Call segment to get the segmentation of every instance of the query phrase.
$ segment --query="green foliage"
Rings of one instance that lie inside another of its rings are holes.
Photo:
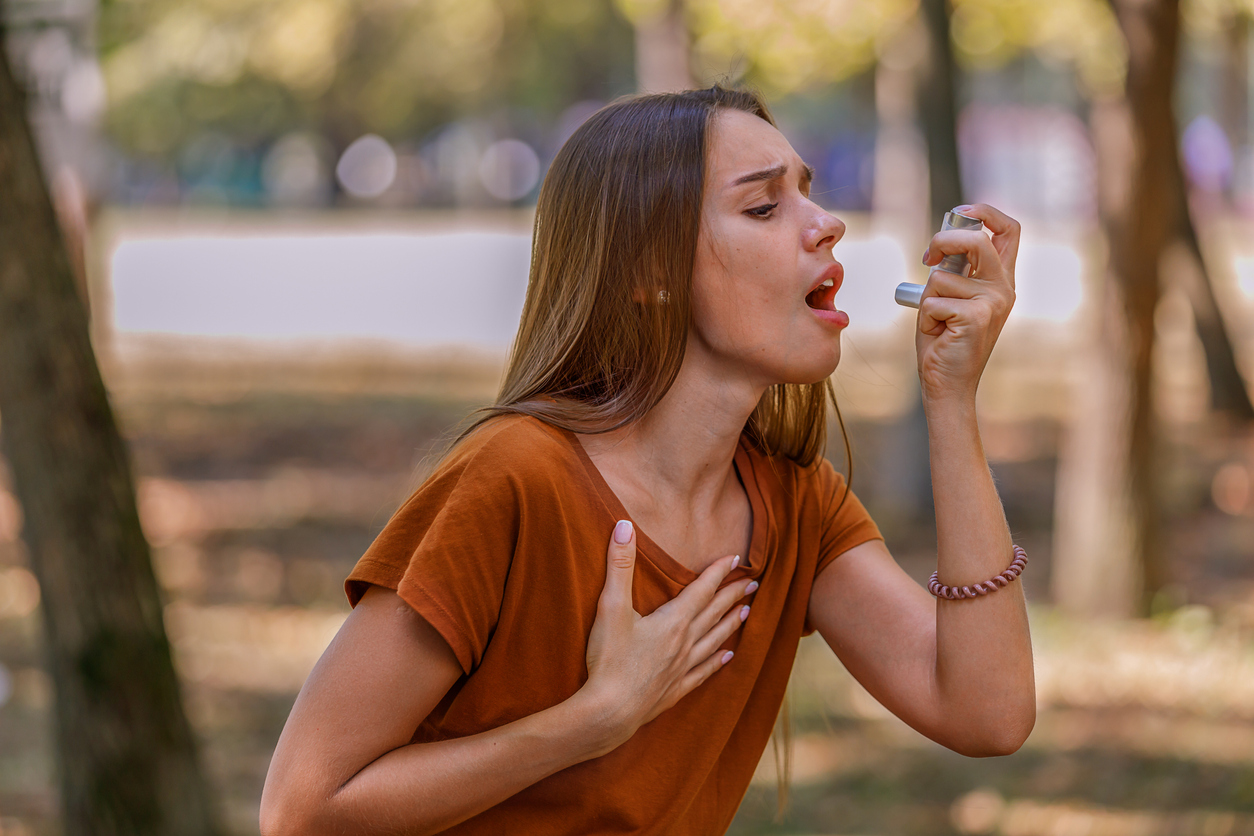
[[[205,130],[219,130],[247,142],[263,142],[289,130],[311,130],[345,143],[367,131],[395,138],[418,136],[459,116],[519,108],[549,120],[574,100],[609,98],[633,90],[633,26],[665,10],[671,0],[110,0],[101,10],[102,61],[109,93],[109,133],[126,150],[164,158]],[[693,37],[693,57],[702,77],[746,77],[773,97],[821,89],[868,71],[891,41],[915,24],[918,0],[685,0],[684,8]],[[1107,0],[953,0],[952,32],[958,61],[971,69],[995,69],[1030,49],[1051,65],[1072,67],[1082,91],[1093,98],[1120,93],[1126,68],[1126,47]],[[1254,13],[1254,0],[1184,0],[1183,13],[1190,31],[1207,37]]]
[[[697,61],[719,73],[741,69],[770,94],[777,95],[818,88],[859,74],[874,65],[878,49],[915,15],[918,0],[880,0],[874,3],[857,0],[688,0],[687,6]],[[642,6],[647,0],[618,0],[623,7]]]
[[[198,133],[216,129],[244,139],[262,141],[289,130],[311,129],[346,142],[367,131],[395,138],[421,134],[459,115],[488,112],[508,106],[552,115],[579,98],[603,99],[631,90],[631,28],[607,2],[498,0],[115,0],[101,11],[102,64],[109,94],[109,132],[125,149],[156,157],[168,156]]]
[[[1030,0],[953,0],[952,35],[958,60],[967,67],[975,69],[995,69],[1026,50],[1034,51],[1049,64],[1072,67],[1082,91],[1091,98],[1121,93],[1126,68],[1126,47],[1107,0],[1055,0],[1047,4]]]

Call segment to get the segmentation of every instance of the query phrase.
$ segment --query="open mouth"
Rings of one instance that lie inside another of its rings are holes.
[[[806,304],[812,309],[828,311],[835,311],[834,299],[843,281],[844,268],[838,261],[828,267],[821,275],[821,281],[813,287],[805,297]]]
[[[806,304],[811,308],[821,310],[835,310],[834,299],[837,289],[833,280],[829,279],[809,293],[805,298]]]

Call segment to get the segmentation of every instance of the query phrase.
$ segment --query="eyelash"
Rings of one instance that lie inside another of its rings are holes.
[[[771,212],[778,206],[778,202],[767,204],[747,210],[747,213],[754,217],[761,218],[765,218],[769,217]]]

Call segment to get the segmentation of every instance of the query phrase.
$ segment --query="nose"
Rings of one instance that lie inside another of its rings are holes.
[[[819,207],[815,204],[813,220],[808,226],[805,235],[806,248],[810,250],[831,249],[844,235],[846,228],[845,224],[838,218]]]

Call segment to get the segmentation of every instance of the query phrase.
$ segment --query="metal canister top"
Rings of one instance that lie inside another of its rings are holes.
[[[982,226],[982,222],[978,219],[966,216],[953,211],[945,212],[942,229],[959,229],[978,228]]]

